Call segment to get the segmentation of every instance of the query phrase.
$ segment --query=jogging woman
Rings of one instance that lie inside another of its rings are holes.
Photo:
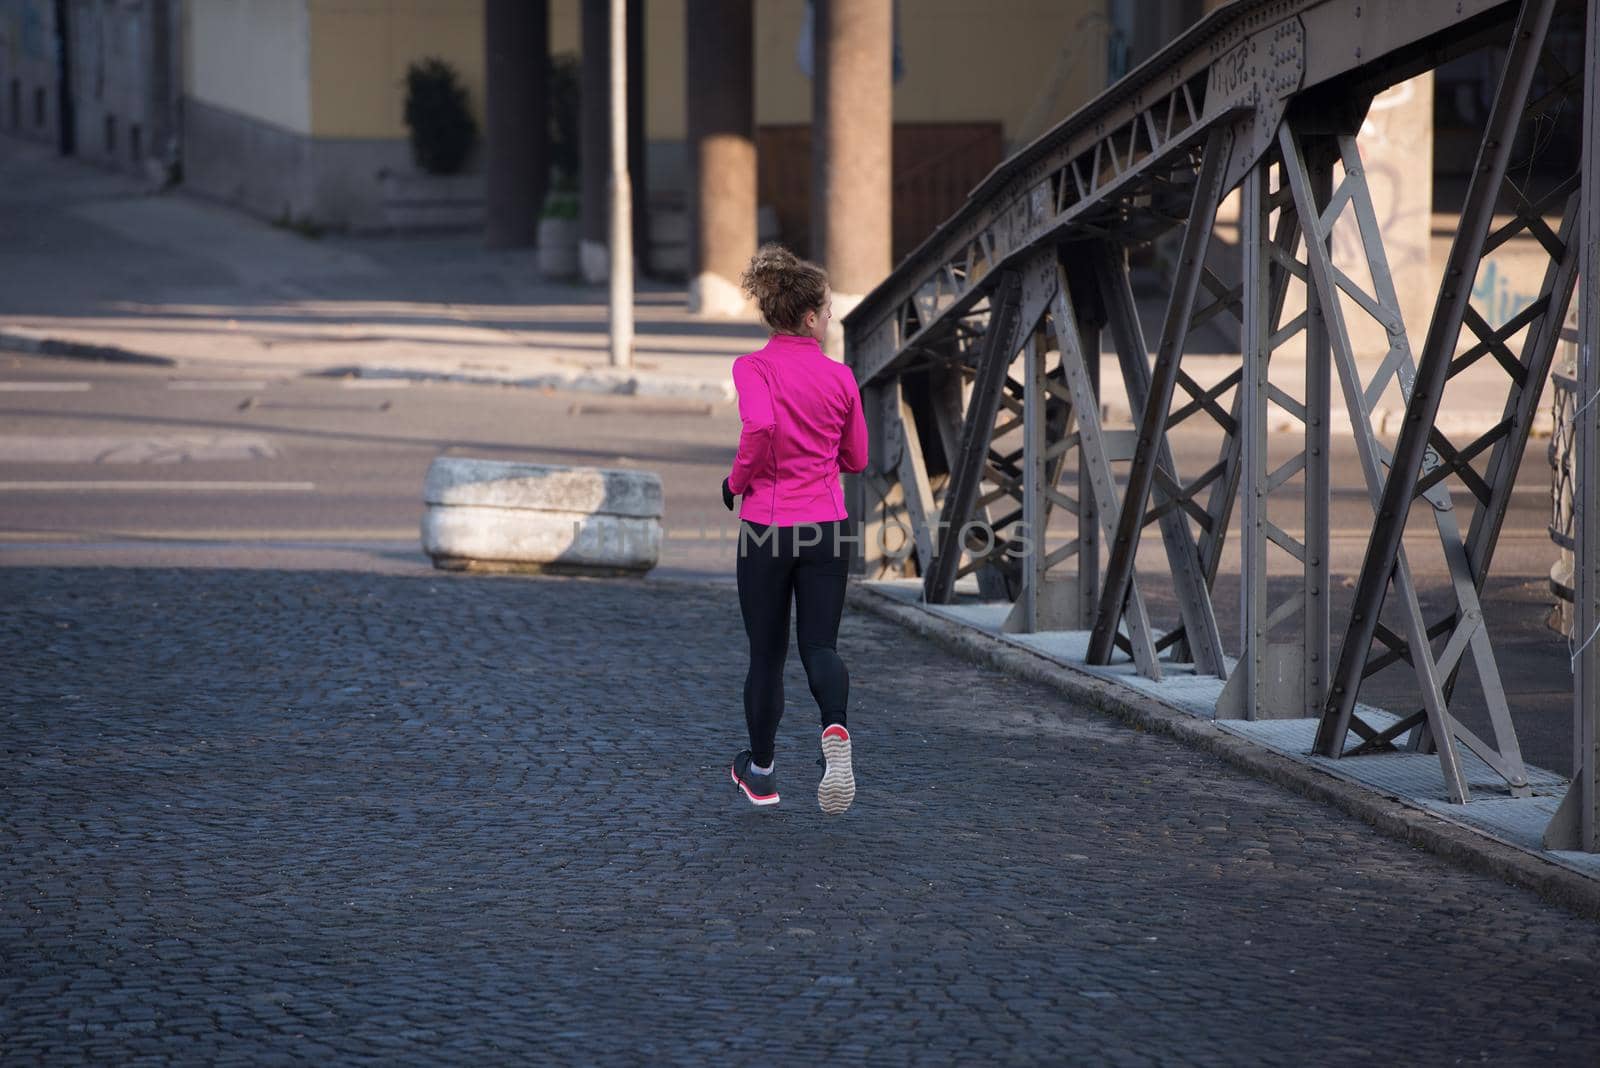
[[[773,333],[764,348],[733,361],[742,428],[736,458],[722,488],[724,503],[731,511],[735,494],[742,497],[736,575],[742,614],[750,645],[750,664],[743,692],[750,748],[737,753],[730,770],[733,781],[754,805],[776,805],[780,800],[773,766],[775,737],[784,708],[783,670],[788,650],[791,599],[794,605],[800,657],[820,713],[824,773],[817,790],[823,812],[841,814],[852,803],[855,789],[846,716],[849,676],[836,647],[849,567],[847,517],[839,473],[863,471],[867,462],[867,436],[859,392],[852,371],[821,352],[831,316],[831,294],[824,270],[771,243],[758,250],[740,281]]]

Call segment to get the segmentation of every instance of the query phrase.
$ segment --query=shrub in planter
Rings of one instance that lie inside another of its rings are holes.
[[[563,53],[551,57],[549,71],[549,146],[551,167],[557,176],[553,189],[561,189],[574,185],[579,169],[580,60],[575,54]]]
[[[546,279],[569,279],[578,273],[579,202],[575,191],[557,186],[547,197],[541,215],[538,231],[538,265],[540,273]]]
[[[406,96],[404,108],[404,121],[409,129],[413,156],[418,167],[431,174],[447,175],[459,172],[475,144],[478,135],[477,125],[469,109],[466,89],[461,85],[456,71],[449,63],[437,58],[428,58],[409,65],[406,75]]]

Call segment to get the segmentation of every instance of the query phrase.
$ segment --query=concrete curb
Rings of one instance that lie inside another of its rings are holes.
[[[9,349],[26,354],[166,367],[176,367],[179,362],[171,358],[141,353],[116,346],[94,345],[62,339],[37,337],[0,330],[0,348]]]
[[[1422,810],[1284,757],[1152,698],[1058,663],[965,626],[938,617],[851,582],[848,597],[852,604],[895,622],[973,660],[1046,685],[1109,716],[1145,730],[1156,731],[1222,759],[1240,769],[1312,799],[1328,803],[1399,840],[1539,894],[1543,898],[1589,919],[1600,920],[1600,882]]]
[[[715,403],[735,403],[738,396],[730,377],[719,382],[665,374],[604,369],[561,370],[529,375],[434,370],[361,364],[347,364],[303,371],[301,376],[471,384],[593,394],[683,399]],[[0,346],[29,354],[173,367],[181,365],[176,359],[137,352],[129,349],[0,331]],[[1501,411],[1451,411],[1440,411],[1435,424],[1442,433],[1458,437],[1477,437],[1495,428],[1502,419]],[[1374,430],[1381,435],[1395,435],[1405,414],[1403,409],[1379,408],[1373,411]],[[1102,403],[1102,422],[1126,424],[1135,420],[1125,401],[1113,398]],[[1553,432],[1553,414],[1543,405],[1535,413],[1532,430],[1535,437],[1547,437]],[[1269,433],[1299,433],[1301,425],[1286,416],[1271,422]],[[1330,426],[1335,435],[1352,433],[1347,413],[1334,411]]]
[[[357,378],[446,382],[608,395],[622,395],[730,403],[738,398],[731,379],[721,382],[645,372],[598,370],[559,371],[533,375],[495,374],[373,366],[357,364],[302,370],[301,377]],[[174,358],[147,354],[117,346],[95,345],[58,338],[39,337],[0,330],[0,347],[28,355],[73,358],[175,368],[185,362]]]
[[[373,380],[396,379],[424,382],[443,382],[599,394],[684,399],[721,403],[735,401],[737,396],[731,381],[717,382],[661,374],[604,370],[560,371],[528,376],[487,374],[480,372],[449,372],[361,365],[349,365],[307,372],[308,377],[354,377]]]

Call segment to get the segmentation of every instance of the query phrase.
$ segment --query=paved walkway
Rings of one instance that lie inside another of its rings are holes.
[[[152,194],[133,179],[58,158],[38,145],[0,137],[0,229],[10,235],[0,250],[0,337],[16,345],[51,343],[58,352],[98,348],[253,374],[269,371],[420,375],[548,387],[731,399],[730,359],[761,345],[768,333],[756,322],[711,321],[687,314],[683,289],[645,281],[638,287],[635,368],[624,373],[608,368],[606,288],[540,282],[533,250],[489,252],[476,235],[411,237],[307,237],[180,192]]]
[[[1516,889],[1391,842],[1351,819],[1228,770],[1205,756],[1070,707],[1052,691],[955,659],[881,619],[849,612],[843,629],[862,788],[845,818],[826,820],[814,806],[813,713],[795,661],[778,757],[784,804],[762,812],[740,804],[724,768],[741,735],[738,605],[726,585],[343,573],[21,568],[0,571],[0,642],[7,777],[0,781],[0,1049],[15,1063],[318,1060],[378,1063],[1349,1063],[1360,1061],[1592,1064],[1600,1033],[1593,1008],[1600,929]]]

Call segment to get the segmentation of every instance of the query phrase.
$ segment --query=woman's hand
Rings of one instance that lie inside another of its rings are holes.
[[[735,495],[731,489],[729,480],[726,476],[721,483],[721,491],[723,503],[728,510],[732,511],[734,507],[734,503]]]

